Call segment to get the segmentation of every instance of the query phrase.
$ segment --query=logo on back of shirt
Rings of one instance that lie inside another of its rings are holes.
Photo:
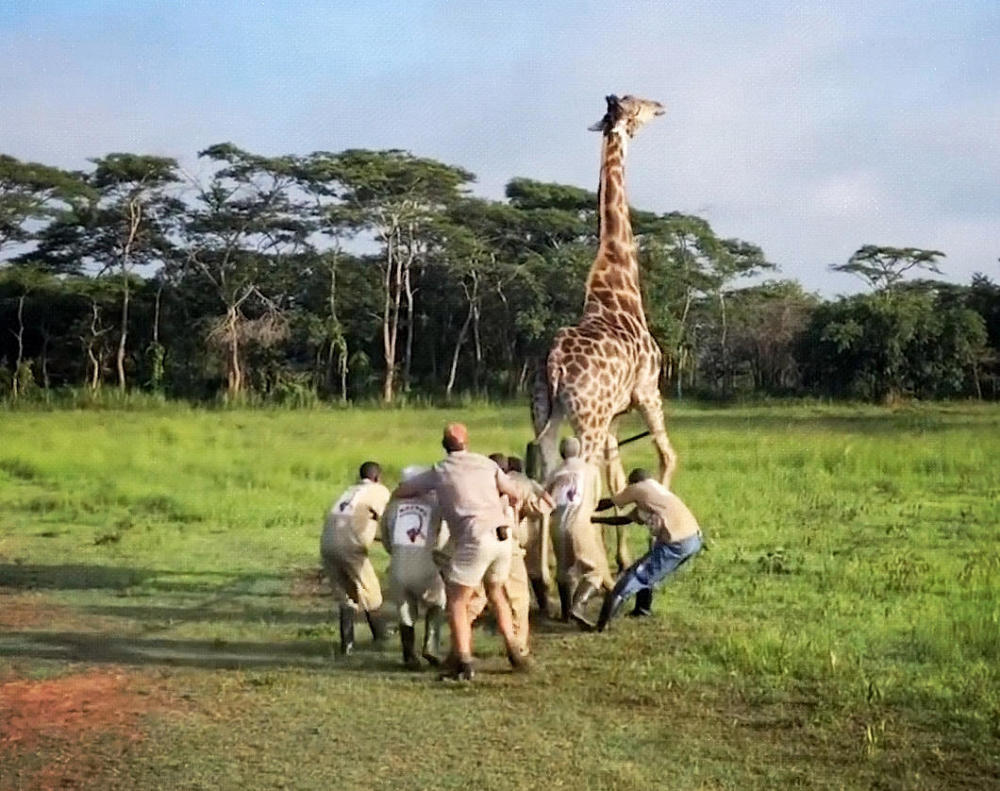
[[[582,476],[578,473],[561,475],[553,493],[553,497],[557,507],[565,507],[577,504],[582,498]]]
[[[345,491],[331,509],[334,513],[349,516],[354,513],[356,502],[359,491],[359,487],[352,487]]]
[[[426,545],[432,513],[431,507],[425,503],[413,502],[405,502],[398,506],[393,532],[393,545],[422,547]]]

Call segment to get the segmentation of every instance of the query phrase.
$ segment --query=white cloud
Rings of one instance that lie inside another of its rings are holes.
[[[809,190],[808,201],[805,208],[810,215],[821,218],[836,217],[850,219],[856,219],[880,214],[887,203],[885,192],[874,173],[867,171],[858,171],[838,174],[822,179]]]

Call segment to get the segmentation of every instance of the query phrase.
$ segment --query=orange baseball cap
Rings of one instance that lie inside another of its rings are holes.
[[[468,443],[468,432],[467,428],[464,424],[457,422],[453,422],[446,425],[444,430],[443,439],[466,447]]]

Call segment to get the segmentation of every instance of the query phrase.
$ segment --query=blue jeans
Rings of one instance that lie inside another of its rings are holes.
[[[615,585],[612,594],[626,600],[642,589],[651,588],[660,582],[695,555],[702,548],[702,537],[699,533],[681,541],[670,543],[656,542],[650,551],[640,558],[624,572]]]

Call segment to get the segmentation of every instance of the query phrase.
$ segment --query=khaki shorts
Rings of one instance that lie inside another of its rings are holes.
[[[379,582],[375,570],[366,554],[360,553],[354,553],[341,556],[322,554],[322,561],[336,601],[367,612],[379,609],[383,599]]]
[[[482,584],[504,583],[510,574],[512,548],[515,542],[512,538],[499,542],[492,530],[479,537],[458,543],[454,548],[454,553],[446,571],[446,577],[449,582],[468,587],[476,587]]]
[[[394,599],[398,606],[408,601],[413,605],[420,603],[428,607],[443,607],[445,603],[445,586],[438,567],[434,564],[429,551],[396,546],[391,557],[389,573]]]

